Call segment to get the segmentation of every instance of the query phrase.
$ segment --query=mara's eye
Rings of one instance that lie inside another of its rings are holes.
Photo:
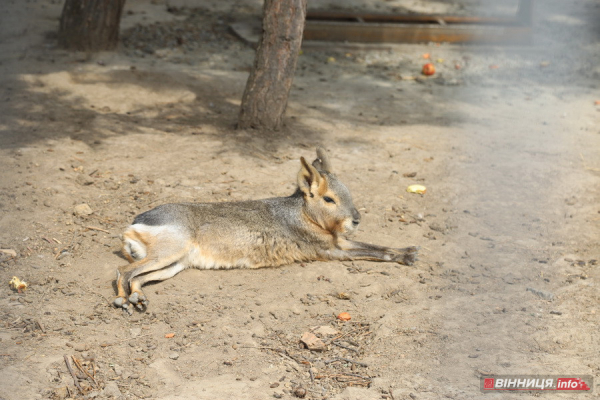
[[[325,202],[335,204],[335,201],[331,198],[327,196],[324,196],[323,198]]]

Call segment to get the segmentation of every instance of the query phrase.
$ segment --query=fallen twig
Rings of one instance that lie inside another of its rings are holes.
[[[109,233],[110,235],[110,231],[101,228],[90,226],[85,226],[83,227],[89,230],[101,231],[102,232]]]
[[[357,374],[345,373],[343,374],[324,374],[315,376],[315,379],[331,378],[335,378],[338,382],[346,382],[349,386],[356,385],[364,386],[368,386],[372,383],[372,379],[369,377],[364,377]]]
[[[82,393],[83,395],[83,391],[78,381],[78,379],[73,370],[71,366],[67,355],[65,355],[63,356],[67,367],[74,381],[75,386],[77,387],[81,394]]]
[[[327,364],[334,363],[332,362],[342,361],[355,364],[364,367],[368,367],[368,364],[362,362],[356,361],[351,359],[338,357],[330,360],[325,360],[324,363]]]
[[[331,343],[340,339],[344,337],[354,333],[360,330],[362,328],[360,327],[355,329],[354,329],[349,332],[343,333],[332,338],[327,342],[325,343],[327,344],[331,344]]]
[[[42,332],[43,333],[45,334],[46,332],[45,328],[41,321],[40,320],[36,320],[36,322],[38,326]]]
[[[244,346],[244,348],[250,348],[264,350],[270,350],[276,353],[285,358],[288,358],[298,364],[304,364],[307,362],[300,361],[296,359],[296,358],[289,354],[290,353],[286,350],[271,347],[267,347],[259,346],[261,347],[251,346]]]
[[[347,349],[356,353],[360,352],[356,349],[345,345],[343,345],[335,341],[334,341],[331,343],[339,347]]]
[[[69,250],[69,248],[64,248],[62,249],[56,253],[55,258],[55,260],[59,260],[58,259],[61,255]]]
[[[98,386],[98,385],[94,377],[91,375],[89,373],[86,369],[84,369],[79,360],[73,356],[72,355],[72,359],[73,361],[80,371],[81,371],[91,379],[96,386]]]

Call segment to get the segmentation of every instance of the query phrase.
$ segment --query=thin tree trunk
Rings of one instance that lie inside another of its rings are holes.
[[[237,126],[242,129],[249,128],[272,130],[277,130],[281,128],[294,75],[301,44],[306,14],[307,0],[265,0],[263,11],[263,33],[256,52],[254,67],[248,79],[242,99],[241,109]]]
[[[66,0],[61,16],[58,39],[59,45],[69,50],[84,51],[101,51],[114,49],[118,43],[120,20],[125,0]]]

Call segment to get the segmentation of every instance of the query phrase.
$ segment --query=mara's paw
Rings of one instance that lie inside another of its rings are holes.
[[[399,253],[396,258],[396,261],[402,264],[409,266],[413,265],[418,259],[418,255],[419,247],[413,246],[397,250]]]
[[[129,297],[129,303],[133,304],[140,311],[145,311],[147,308],[149,302],[143,292],[134,291]]]
[[[132,315],[133,311],[133,308],[129,302],[123,297],[117,297],[113,302],[114,306],[123,310],[123,312],[127,313],[128,315]]]

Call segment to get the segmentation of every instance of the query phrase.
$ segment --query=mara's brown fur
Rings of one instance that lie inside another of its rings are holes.
[[[390,261],[410,265],[416,260],[417,248],[390,248],[349,240],[342,237],[355,231],[360,221],[360,215],[354,206],[350,192],[333,173],[325,150],[318,148],[316,161],[309,165],[303,157],[298,175],[298,188],[292,196],[251,201],[222,203],[182,203],[162,205],[137,216],[123,235],[123,253],[130,263],[117,269],[117,297],[113,304],[131,313],[134,306],[143,311],[147,307],[148,301],[141,289],[145,283],[167,279],[190,267],[203,269],[226,268],[254,268],[279,266],[297,261],[330,260],[356,260]]]

